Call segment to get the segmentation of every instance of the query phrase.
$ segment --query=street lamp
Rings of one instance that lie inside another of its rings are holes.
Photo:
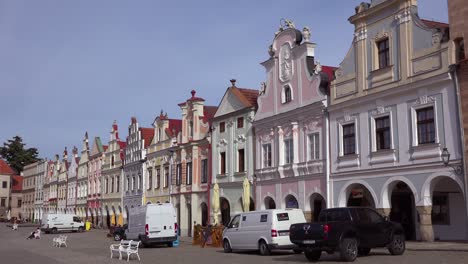
[[[442,160],[445,166],[446,167],[450,167],[454,170],[455,174],[460,175],[462,174],[462,167],[459,165],[453,165],[449,164],[450,160],[451,153],[450,155],[450,153],[446,147],[444,147],[441,156]]]

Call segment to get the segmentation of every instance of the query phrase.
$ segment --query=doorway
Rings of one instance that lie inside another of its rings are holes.
[[[415,217],[414,198],[413,194],[411,190],[405,182],[399,181],[394,187],[392,191],[391,200],[391,205],[390,220],[401,224],[404,230],[406,240],[415,240]]]

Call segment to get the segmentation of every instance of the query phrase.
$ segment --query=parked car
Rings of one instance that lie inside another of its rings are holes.
[[[126,224],[122,225],[124,226],[119,226],[115,227],[112,235],[115,241],[119,241],[123,239],[126,239],[125,234],[125,230],[128,229],[128,225]]]
[[[273,249],[277,249],[294,250],[297,254],[302,251],[289,240],[289,229],[292,224],[305,222],[305,218],[301,209],[274,209],[272,210],[267,210],[247,212],[235,215],[232,219],[227,227],[223,232],[223,245],[225,253],[229,253],[233,250],[259,250],[260,255],[269,255]]]
[[[78,216],[71,214],[46,214],[43,216],[41,230],[46,233],[52,233],[54,234],[62,231],[83,232],[85,229],[85,225]]]
[[[174,206],[169,203],[159,204],[149,204],[136,208],[134,208],[129,219],[128,227],[125,231],[125,239],[140,240],[143,246],[147,246],[153,244],[166,244],[170,247],[173,247],[173,242],[177,240],[178,228],[176,212]]]
[[[405,249],[405,239],[403,227],[399,223],[391,222],[387,217],[383,217],[377,212],[371,208],[355,207],[349,207],[347,208],[336,208],[323,210],[320,214],[318,223],[303,223],[291,225],[289,234],[290,240],[304,250],[306,258],[310,261],[316,261],[320,258],[322,251],[331,254],[338,250],[343,261],[354,261],[358,255],[368,255],[372,248],[383,247],[387,247],[389,251],[392,255],[400,255],[404,253]]]

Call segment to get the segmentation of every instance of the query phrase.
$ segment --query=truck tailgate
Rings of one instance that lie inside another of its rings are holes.
[[[290,234],[289,232],[291,242],[297,244],[314,244],[316,241],[324,239],[324,232],[322,224],[314,223],[302,223],[296,224],[291,225],[290,230]]]

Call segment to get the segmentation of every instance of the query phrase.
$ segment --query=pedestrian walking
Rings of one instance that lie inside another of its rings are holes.
[[[15,231],[19,230],[18,229],[18,225],[17,220],[15,220],[12,226],[12,229]]]

